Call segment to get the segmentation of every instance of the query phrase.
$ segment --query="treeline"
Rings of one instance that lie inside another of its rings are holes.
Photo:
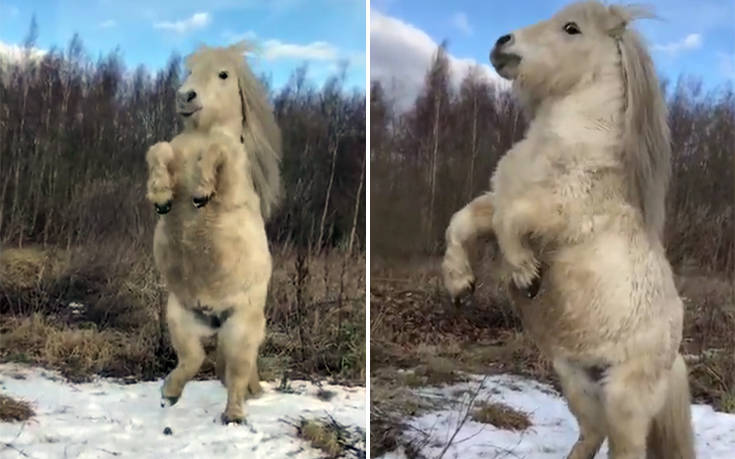
[[[181,57],[173,54],[166,66],[154,74],[142,67],[128,72],[118,49],[94,61],[88,58],[80,38],[76,35],[64,49],[51,49],[40,58],[30,56],[38,33],[34,22],[25,44],[26,58],[14,61],[0,55],[0,242],[6,245],[42,244],[71,246],[120,237],[139,239],[148,245],[156,216],[144,198],[147,173],[144,158],[148,145],[173,137],[180,127],[174,109],[174,95],[184,76]],[[365,93],[345,87],[344,72],[338,72],[319,88],[310,83],[305,66],[295,71],[289,83],[280,89],[268,88],[283,135],[284,155],[282,166],[286,198],[268,228],[275,243],[309,247],[315,251],[336,246],[364,251],[365,235]]]
[[[489,187],[489,179],[497,161],[524,133],[526,121],[511,95],[483,79],[477,68],[467,73],[457,91],[450,83],[448,59],[444,48],[440,46],[426,75],[424,86],[415,102],[408,110],[398,111],[378,81],[371,83],[371,246],[374,254],[387,257],[409,257],[414,255],[439,254],[443,249],[443,233],[452,214]],[[735,268],[735,95],[731,86],[704,93],[698,80],[681,78],[671,89],[665,81],[673,148],[673,177],[668,196],[666,243],[673,264],[730,272]]]

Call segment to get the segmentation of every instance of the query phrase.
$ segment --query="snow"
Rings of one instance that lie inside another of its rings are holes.
[[[258,398],[246,401],[247,425],[223,425],[218,421],[226,401],[226,389],[217,381],[192,381],[187,385],[181,398],[174,407],[160,408],[160,381],[124,385],[102,377],[86,384],[70,384],[53,372],[16,365],[0,364],[0,391],[9,396],[31,402],[37,415],[25,423],[0,423],[0,458],[24,457],[19,451],[32,458],[109,458],[116,457],[155,458],[169,457],[186,458],[243,457],[254,458],[316,458],[324,456],[296,436],[295,426],[302,419],[327,419],[331,416],[359,437],[366,432],[365,391],[364,387],[351,387],[323,384],[321,389],[333,392],[334,396],[327,402],[317,397],[318,385],[303,381],[291,381],[292,394],[275,390],[276,384],[263,382],[264,394]],[[166,426],[172,429],[172,435],[162,434]]]
[[[444,457],[468,459],[479,458],[507,458],[556,459],[566,456],[578,437],[577,425],[564,400],[550,386],[517,376],[507,375],[486,377],[472,376],[470,382],[437,388],[421,388],[417,392],[422,396],[444,405],[442,409],[407,420],[408,428],[404,435],[419,446],[421,453],[427,457],[438,457],[464,417],[471,394],[477,392],[476,403],[481,401],[500,402],[529,414],[532,424],[531,428],[519,432],[499,429],[490,425],[478,423],[469,418],[462,426]],[[696,439],[697,458],[702,459],[735,459],[735,415],[717,412],[707,405],[693,405],[692,410]],[[382,457],[386,459],[401,459],[406,457],[401,450]],[[600,459],[607,458],[607,447],[606,442],[595,458]]]

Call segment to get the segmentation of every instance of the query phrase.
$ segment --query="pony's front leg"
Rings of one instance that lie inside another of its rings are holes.
[[[197,209],[207,205],[217,191],[219,179],[224,165],[228,162],[227,158],[229,154],[229,150],[224,143],[214,142],[200,155],[197,165],[199,176],[193,193],[192,200],[193,204]]]
[[[498,243],[505,260],[511,268],[511,278],[517,288],[528,291],[532,295],[535,288],[532,288],[539,278],[540,263],[531,249],[524,245],[529,237],[537,237],[547,241],[556,238],[561,230],[563,223],[561,214],[549,200],[547,193],[539,191],[525,194],[499,206],[493,216],[493,223]]]
[[[444,284],[454,302],[458,301],[463,297],[473,293],[475,286],[475,280],[474,271],[483,253],[481,239],[489,237],[493,234],[492,222],[494,205],[492,193],[486,193],[476,198],[452,216],[450,223],[445,233],[446,249],[442,263],[442,271]]]
[[[158,214],[165,214],[170,211],[173,199],[173,175],[171,169],[171,165],[174,158],[174,151],[170,143],[166,142],[159,142],[150,147],[147,152],[146,157],[149,173],[149,178],[147,184],[147,199],[153,203]]]

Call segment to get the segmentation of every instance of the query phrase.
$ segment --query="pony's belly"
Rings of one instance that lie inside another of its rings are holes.
[[[168,288],[182,300],[187,299],[204,303],[218,303],[258,282],[268,282],[271,272],[271,260],[264,234],[261,238],[247,230],[247,224],[243,224],[240,229],[223,228],[218,225],[201,225],[193,224],[173,225],[159,224],[154,246],[154,254],[157,266],[165,278]]]
[[[545,272],[538,295],[530,300],[521,292],[511,289],[511,297],[521,317],[525,329],[549,358],[592,359],[624,359],[634,352],[665,352],[678,346],[676,327],[681,328],[682,306],[675,293],[664,295],[656,294],[665,280],[649,277],[650,284],[642,283],[623,266],[618,266],[617,276],[610,271],[610,267],[598,261],[595,268],[580,262],[573,266],[562,264],[553,265]],[[640,287],[647,284],[649,289]]]

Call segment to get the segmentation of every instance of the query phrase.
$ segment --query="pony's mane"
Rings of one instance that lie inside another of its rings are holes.
[[[667,109],[655,71],[653,63],[639,34],[628,26],[631,21],[640,18],[654,17],[649,9],[637,5],[625,6],[614,5],[606,8],[614,24],[619,24],[610,29],[610,34],[618,41],[625,92],[624,135],[624,159],[628,176],[629,195],[641,208],[645,225],[649,231],[659,237],[663,235],[665,216],[665,198],[671,173],[671,156],[670,133],[667,121]]]
[[[254,48],[250,44],[242,42],[225,48],[212,48],[204,46],[186,58],[186,66],[191,67],[196,61],[207,60],[214,66],[218,63],[226,63],[236,70],[242,110],[242,125],[241,140],[250,159],[250,172],[255,190],[259,196],[262,216],[266,221],[279,203],[282,196],[280,169],[282,149],[280,130],[276,122],[272,107],[262,86],[246,63],[244,53]]]

